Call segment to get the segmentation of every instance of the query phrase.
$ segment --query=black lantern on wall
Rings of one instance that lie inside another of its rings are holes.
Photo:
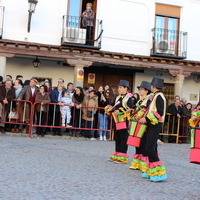
[[[34,67],[36,68],[40,68],[39,67],[41,63],[39,59],[38,58],[37,56],[32,62]]]
[[[28,27],[27,31],[30,32],[30,26],[32,14],[33,13],[35,12],[35,9],[38,2],[38,0],[28,0],[29,6],[29,11],[28,9],[29,14],[28,19]]]

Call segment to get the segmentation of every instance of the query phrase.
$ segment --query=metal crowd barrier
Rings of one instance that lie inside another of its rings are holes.
[[[62,126],[61,125],[62,118],[61,117],[60,109],[60,105],[57,103],[51,103],[47,104],[46,120],[46,124],[42,124],[42,109],[41,110],[40,108],[39,117],[39,122],[38,124],[34,123],[31,125],[34,127],[53,128],[63,128],[65,129],[85,131],[85,130],[98,131],[106,131],[110,133],[109,136],[112,137],[111,134],[111,128],[112,124],[110,119],[109,121],[109,125],[108,129],[99,129],[99,119],[98,115],[101,109],[105,109],[104,108],[98,107],[93,107],[83,106],[79,109],[78,124],[76,122],[77,118],[76,117],[77,113],[75,107],[77,106],[70,106],[73,111],[72,113],[71,111],[71,126],[73,127],[67,127],[66,122],[64,127]],[[83,108],[87,108],[85,109],[86,113],[88,109],[97,109],[97,112],[92,114],[92,119],[90,127],[88,127],[88,123],[90,123],[86,120],[83,124],[83,118],[82,120],[83,112]],[[40,107],[43,108],[42,107],[41,103],[37,102],[33,104],[33,110],[35,110],[35,106],[40,103]],[[56,112],[60,113],[59,115],[59,119],[60,118],[57,122],[59,122],[59,124],[55,123],[57,119],[56,120],[57,115]],[[64,106],[69,106],[68,104],[64,104]],[[48,116],[51,115],[50,117]]]
[[[31,127],[55,128],[61,128],[73,130],[78,130],[83,131],[87,130],[94,131],[106,131],[110,133],[109,135],[110,139],[112,137],[111,133],[112,121],[110,118],[108,123],[109,125],[107,129],[98,129],[100,121],[99,116],[100,110],[104,110],[104,108],[98,107],[94,107],[82,106],[76,113],[76,106],[71,106],[67,104],[64,104],[64,106],[70,106],[71,108],[71,121],[70,125],[73,127],[67,127],[66,122],[64,127],[60,125],[62,124],[62,120],[60,110],[60,105],[57,103],[50,103],[46,105],[47,107],[45,115],[46,115],[45,120],[45,124],[42,123],[42,109],[40,109],[38,123],[34,122]],[[85,108],[86,113],[88,109],[91,110],[97,110],[96,113],[92,113],[92,119],[91,123],[89,127],[88,126],[89,121],[83,121],[82,116],[83,118],[83,109]],[[33,112],[35,111],[35,106],[40,103],[40,107],[42,107],[41,103],[37,102],[33,104]],[[56,113],[60,113],[59,114],[59,120],[55,118],[58,117]],[[55,123],[59,121],[59,124]]]
[[[163,124],[162,129],[162,133],[161,131],[160,135],[172,136],[176,137],[176,143],[179,143],[179,138],[190,138],[189,132],[190,134],[189,128],[190,130],[188,121],[190,117],[184,116],[180,118],[176,117],[176,116],[169,113],[167,113],[165,117],[165,122]]]
[[[31,101],[12,99],[9,108],[5,105],[6,106],[2,106],[2,113],[1,120],[1,124],[5,124],[16,125],[26,125],[26,130],[29,137],[32,137],[32,121],[33,121],[31,113],[32,113],[33,105]]]
[[[42,108],[42,104],[39,102],[34,103],[33,105],[31,101],[13,99],[10,104],[9,109],[3,106],[2,109],[1,124],[5,124],[24,125],[27,127],[27,132],[29,137],[32,137],[33,132],[32,127],[55,128],[59,128],[66,129],[83,131],[83,132],[88,130],[93,131],[105,131],[109,133],[109,139],[113,141],[114,133],[112,126],[112,116],[109,117],[108,125],[107,129],[100,129],[99,126],[100,121],[99,116],[100,110],[105,109],[100,107],[94,107],[82,106],[79,110],[79,112],[76,112],[75,106],[70,106],[72,110],[71,114],[72,118],[71,119],[71,123],[72,127],[66,127],[61,126],[61,114],[57,115],[56,116],[56,112],[60,111],[60,105],[57,103],[50,103],[46,105],[46,113],[42,113],[42,109],[41,108],[38,116],[36,116],[35,108],[38,103]],[[167,112],[165,119],[165,123],[163,123],[161,135],[172,136],[176,137],[176,143],[179,143],[179,138],[190,138],[189,131],[189,126],[188,122],[189,118],[185,116],[181,118],[177,118],[177,117]],[[90,126],[88,127],[89,122],[82,119],[83,113],[84,108],[86,113],[87,110],[96,109],[96,114],[92,114],[92,119]],[[14,112],[18,113],[19,116],[14,119],[12,117],[14,116]],[[43,122],[41,118],[45,116],[45,122]],[[56,120],[58,120],[59,124],[55,124]],[[77,124],[77,114],[79,119]],[[70,105],[64,104],[65,107]]]
[[[36,102],[33,104],[29,101],[13,99],[10,104],[9,109],[2,105],[2,118],[1,123],[3,124],[22,125],[26,125],[27,129],[28,136],[32,138],[33,132],[33,127],[37,127],[50,128],[58,128],[84,131],[88,130],[93,131],[105,131],[109,133],[109,139],[113,138],[111,130],[112,130],[112,120],[109,116],[108,126],[104,129],[100,129],[99,126],[100,121],[99,116],[100,110],[104,110],[104,108],[98,107],[93,107],[83,106],[79,109],[79,113],[76,111],[75,106],[70,106],[72,110],[71,114],[72,118],[71,119],[71,123],[72,127],[66,127],[61,126],[61,122],[60,105],[57,103],[52,103],[46,104],[46,111],[47,112],[43,113],[42,106],[41,102]],[[87,110],[96,110],[96,113],[92,113],[92,120],[89,127],[88,124],[89,123],[87,120],[83,122],[82,115],[83,117],[83,108],[87,113]],[[37,104],[40,104],[40,111],[37,115],[35,108]],[[79,115],[78,125],[76,119],[77,112]],[[70,105],[64,104],[65,107]],[[59,112],[59,116],[55,113]],[[45,118],[45,122],[43,121],[43,117]],[[17,112],[18,117],[15,116]],[[58,124],[54,122],[60,122]]]

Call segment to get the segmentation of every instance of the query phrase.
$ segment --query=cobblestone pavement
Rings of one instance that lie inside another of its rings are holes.
[[[84,139],[67,139],[64,137],[49,137],[41,138],[15,137],[8,134],[0,135],[0,199],[7,200],[7,199],[16,200],[170,200],[200,200],[200,165],[189,164],[189,144],[166,144],[159,147],[160,157],[166,167],[169,177],[167,181],[154,183],[140,177],[140,171],[127,169],[131,164],[115,164],[106,160],[114,149],[114,142],[104,141],[92,141]],[[134,153],[134,148],[130,147],[128,153],[130,154]]]

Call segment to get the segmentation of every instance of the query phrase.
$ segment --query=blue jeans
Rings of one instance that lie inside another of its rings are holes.
[[[99,113],[99,121],[100,119],[99,124],[99,129],[108,129],[108,126],[109,116],[105,114]],[[107,132],[108,131],[99,131],[99,136],[106,136]]]

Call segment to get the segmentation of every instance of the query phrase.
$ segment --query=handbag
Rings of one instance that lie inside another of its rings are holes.
[[[89,110],[87,110],[87,116],[88,118],[92,118],[93,114],[93,111]]]
[[[8,115],[8,118],[11,119],[19,119],[19,113],[18,112],[10,111]]]

